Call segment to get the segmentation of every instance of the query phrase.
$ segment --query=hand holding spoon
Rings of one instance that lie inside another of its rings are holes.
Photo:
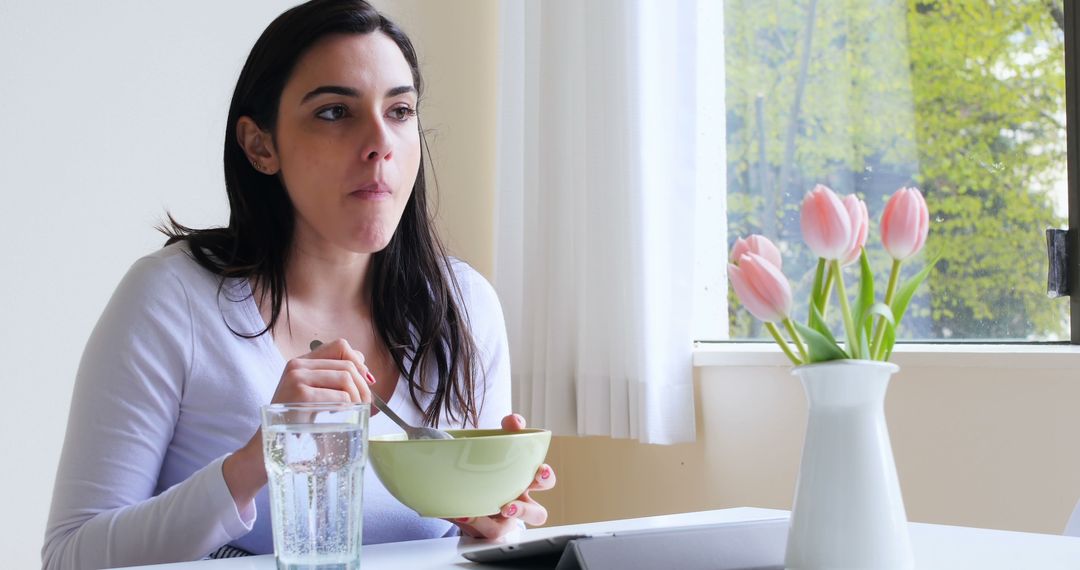
[[[408,439],[412,440],[435,439],[453,439],[453,436],[443,430],[427,427],[420,427],[412,426],[399,417],[382,399],[379,395],[372,391],[371,393],[374,405],[377,409],[383,413],[404,430]],[[323,344],[318,340],[313,340],[309,346],[311,350],[314,350]]]

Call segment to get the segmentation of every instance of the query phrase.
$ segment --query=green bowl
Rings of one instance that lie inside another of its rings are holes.
[[[369,438],[369,461],[376,474],[391,494],[401,502],[426,517],[441,518],[455,518],[485,516],[498,513],[503,505],[517,498],[529,487],[545,457],[550,442],[551,432],[543,429],[525,429],[517,432],[501,430],[446,430],[456,439],[448,440],[407,440],[404,433],[376,436]]]

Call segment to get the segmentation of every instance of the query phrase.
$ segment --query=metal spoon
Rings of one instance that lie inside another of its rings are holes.
[[[412,426],[406,422],[395,413],[390,408],[375,391],[371,391],[373,402],[376,408],[383,413],[404,430],[408,439],[413,440],[438,439],[453,439],[453,436],[443,430],[427,427],[418,427]],[[323,344],[318,340],[312,340],[309,346],[311,350],[314,350]]]

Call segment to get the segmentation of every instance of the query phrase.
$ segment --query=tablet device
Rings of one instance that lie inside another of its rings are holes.
[[[531,564],[543,564],[554,567],[563,553],[567,544],[572,540],[583,538],[591,535],[579,534],[570,534],[523,542],[499,545],[463,553],[463,557],[476,563],[502,564],[520,562],[527,562]]]
[[[730,522],[665,528],[641,529],[589,534],[573,534],[511,544],[499,545],[463,553],[464,558],[474,562],[520,568],[552,568],[582,570],[617,568],[627,570],[637,569],[676,568],[683,570],[719,570],[782,569],[787,535],[788,518]]]

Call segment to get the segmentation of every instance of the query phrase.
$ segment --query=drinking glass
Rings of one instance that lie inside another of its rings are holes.
[[[262,408],[262,430],[265,464],[268,476],[275,556],[279,570],[357,570],[360,565],[362,534],[362,484],[367,452],[368,405],[349,403],[299,403],[295,404],[271,404]]]

